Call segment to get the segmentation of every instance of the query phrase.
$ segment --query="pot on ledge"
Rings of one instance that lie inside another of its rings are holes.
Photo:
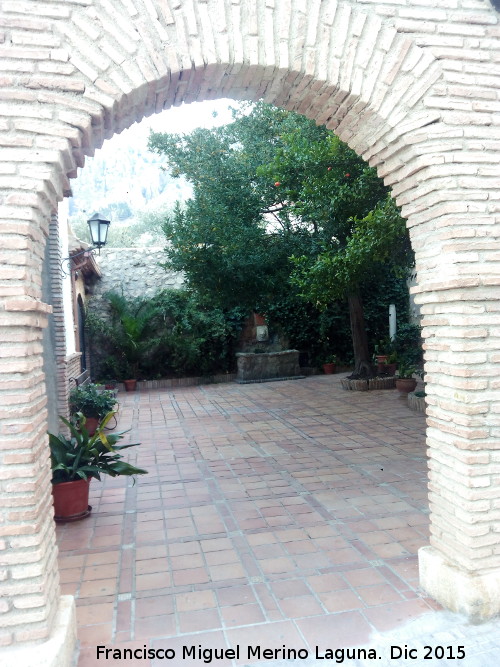
[[[69,522],[78,520],[84,518],[90,514],[89,497],[89,489],[91,478],[89,478],[55,484],[52,485],[52,490],[55,520],[59,522]]]
[[[395,385],[396,383],[396,388],[399,392],[407,394],[415,390],[417,384],[417,380],[413,378],[396,378]]]
[[[135,391],[137,387],[137,380],[135,379],[129,379],[123,381],[124,386],[126,391],[129,392]]]

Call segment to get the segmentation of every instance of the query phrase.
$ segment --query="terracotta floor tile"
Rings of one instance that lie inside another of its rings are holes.
[[[104,623],[106,624],[84,625],[79,627],[78,636],[82,647],[90,646],[95,648],[98,645],[111,645],[112,635],[112,623]]]
[[[264,573],[268,574],[281,573],[293,572],[295,569],[295,564],[290,558],[282,557],[280,558],[275,558],[263,559],[259,561],[260,566]]]
[[[110,623],[113,619],[114,609],[114,605],[111,601],[107,603],[95,604],[77,604],[76,611],[78,624],[83,625],[97,624]]]
[[[83,581],[105,579],[109,579],[117,576],[118,572],[118,563],[112,563],[110,564],[103,564],[85,567],[83,574]]]
[[[367,620],[380,632],[385,632],[393,629],[412,619],[416,618],[423,614],[428,613],[432,610],[427,603],[420,599],[408,600],[365,609],[363,613]]]
[[[202,555],[197,553],[188,554],[179,556],[171,556],[170,561],[173,570],[182,570],[195,568],[199,568],[204,566],[204,560]]]
[[[86,555],[68,556],[64,554],[60,554],[58,561],[59,563],[59,570],[70,569],[74,569],[81,570],[85,563],[86,559]]]
[[[358,610],[344,613],[331,614],[324,616],[296,620],[297,625],[312,650],[317,646],[322,650],[329,648],[358,646],[369,643],[371,628]]]
[[[124,659],[113,659],[111,652],[106,659],[104,652],[97,660],[96,648],[95,645],[90,649],[85,649],[81,652],[78,664],[78,667],[97,667],[102,664],[109,665],[124,665]],[[105,648],[114,649],[118,649],[123,652],[125,648],[134,651],[144,649],[144,641],[115,641],[110,647],[109,645]],[[150,667],[151,661],[138,658],[126,658],[126,667]]]
[[[135,556],[136,560],[146,560],[167,557],[167,548],[165,544],[155,544],[157,545],[145,546],[140,546],[135,549]]]
[[[203,568],[188,568],[190,569],[178,570],[173,573],[173,582],[175,586],[190,585],[205,583],[211,580],[207,571]]]
[[[260,624],[239,628],[227,629],[226,634],[231,646],[240,645],[240,659],[236,660],[236,664],[245,664],[251,661],[255,661],[255,654],[249,655],[248,651],[249,647],[253,647],[280,648],[285,644],[289,648],[293,648],[297,649],[304,648],[304,641],[291,621],[281,621],[272,623]]]
[[[385,583],[386,579],[378,571],[373,568],[364,567],[364,568],[342,571],[342,575],[352,587],[366,586]]]
[[[318,593],[325,592],[336,591],[347,588],[345,582],[339,574],[323,574],[312,576],[306,578],[307,583],[312,589],[314,591]]]
[[[261,623],[266,620],[259,605],[257,604],[241,604],[222,607],[220,611],[223,622],[226,627],[230,627],[244,625],[249,625],[257,623]]]
[[[356,590],[357,593],[368,606],[373,606],[401,601],[401,596],[388,584],[381,584],[377,585],[364,587],[358,587]]]
[[[141,638],[145,640],[158,637],[175,635],[176,631],[176,622],[174,614],[164,615],[156,614],[156,615],[136,619],[134,636],[136,640]]]
[[[266,544],[255,546],[252,549],[254,556],[258,559],[276,558],[287,555],[282,545],[277,543],[273,543],[271,544]]]
[[[290,541],[286,543],[285,548],[288,553],[292,555],[295,554],[312,554],[317,552],[317,546],[313,541],[309,540],[303,540],[299,541]]]
[[[311,594],[307,596],[291,597],[281,600],[279,604],[286,618],[301,618],[311,616],[315,616],[319,614],[323,614],[324,610],[322,606]]]
[[[293,597],[309,595],[310,591],[305,581],[301,579],[287,579],[285,580],[271,583],[271,588],[274,594],[277,598],[282,599]]]
[[[218,611],[215,609],[201,609],[182,612],[179,612],[178,616],[179,620],[179,628],[181,633],[186,633],[202,631],[218,628],[220,627],[221,623]]]
[[[225,588],[218,588],[216,592],[219,605],[222,607],[228,605],[246,605],[256,601],[255,595],[253,590],[250,586],[244,585],[246,586],[233,586]]]
[[[185,542],[169,544],[168,549],[171,556],[178,556],[194,554],[200,553],[201,549],[200,545],[198,541],[191,541],[189,542]]]
[[[79,598],[100,597],[113,594],[117,591],[117,578],[113,579],[102,579],[83,582],[80,588],[79,594]]]
[[[205,539],[200,541],[201,549],[202,547],[203,552],[220,551],[227,550],[232,548],[232,544],[230,539],[226,538],[216,538],[212,539]]]
[[[363,602],[357,594],[351,590],[346,589],[320,593],[317,595],[328,612],[343,612],[351,610],[363,609],[365,606]]]
[[[234,549],[210,552],[205,552],[205,560],[209,566],[214,565],[220,565],[232,563],[235,563],[239,561],[239,557]]]
[[[246,571],[240,563],[227,563],[229,564],[209,566],[209,570],[212,581],[221,581],[226,580],[246,578]]]
[[[78,583],[82,580],[83,574],[83,568],[68,568],[60,571],[60,582],[64,584],[69,583]]]
[[[142,597],[143,598],[136,597],[135,604],[135,613],[137,618],[143,618],[158,615],[169,615],[174,613],[174,600],[172,595],[169,594],[165,595]]]
[[[169,570],[169,564],[167,558],[157,558],[159,559],[142,560],[137,562],[135,568],[136,574],[144,574],[165,572]]]
[[[198,610],[202,609],[215,608],[217,605],[217,601],[214,592],[209,590],[205,590],[203,591],[198,591],[179,594],[175,596],[176,607],[179,612]]]
[[[181,665],[188,664],[192,667],[206,667],[207,663],[205,657],[200,655],[196,652],[200,644],[204,650],[210,651],[210,649],[219,651],[230,648],[226,641],[222,631],[219,630],[210,632],[202,632],[194,634],[188,634],[181,637],[173,637],[168,640],[168,648],[175,651],[177,664]],[[213,662],[218,667],[231,667],[232,661],[229,659],[220,658]],[[150,645],[154,648],[165,648],[165,642],[161,640],[153,640]],[[164,667],[165,660],[152,660],[151,667]],[[193,646],[195,650],[194,659],[191,653],[183,656],[183,650],[185,646],[189,652]],[[205,655],[208,659],[209,654]]]
[[[258,533],[254,534],[250,534],[246,537],[249,544],[254,546],[268,544],[273,544],[277,542],[277,537],[272,533]]]
[[[144,574],[137,574],[135,581],[136,590],[138,591],[163,589],[170,587],[172,582],[170,574],[163,572],[158,573]]]
[[[86,566],[99,565],[113,563],[118,563],[120,556],[120,550],[107,550],[107,551],[95,553],[89,553],[86,557]]]

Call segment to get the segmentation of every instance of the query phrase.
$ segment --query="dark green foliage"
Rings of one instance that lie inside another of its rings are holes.
[[[51,454],[52,483],[57,484],[92,477],[101,480],[100,474],[106,474],[112,476],[125,475],[129,476],[148,473],[145,471],[121,460],[122,456],[119,452],[124,449],[136,446],[140,443],[124,445],[115,444],[123,437],[124,432],[105,435],[104,428],[115,413],[110,411],[105,417],[93,436],[90,436],[85,426],[85,417],[81,413],[77,415],[79,425],[79,429],[61,416],[61,420],[70,431],[71,437],[49,433],[49,442]]]
[[[184,290],[163,290],[150,299],[127,299],[115,293],[108,294],[106,298],[110,312],[109,320],[91,311],[88,321],[93,361],[97,367],[96,372],[99,377],[115,377],[119,379],[127,379],[132,371],[140,379],[153,379],[176,376],[204,376],[232,370],[234,362],[234,347],[245,313],[237,308],[225,311],[212,305],[206,306],[194,293]]]
[[[322,309],[317,308],[311,303],[296,296],[269,306],[264,310],[271,328],[278,331],[288,342],[290,347],[308,352],[310,366],[320,366],[328,355],[333,353],[345,364],[350,365],[354,364],[349,316],[344,300],[334,300]],[[405,279],[385,270],[381,265],[373,269],[370,280],[361,287],[365,313],[367,334],[370,350],[374,350],[378,341],[389,335],[388,310],[391,303],[396,305],[398,321],[405,322],[408,316],[408,291]],[[401,330],[406,331],[407,325],[401,324]]]
[[[113,392],[105,390],[98,391],[95,384],[88,384],[84,386],[75,388],[71,390],[69,400],[70,414],[81,413],[87,417],[102,419],[113,409],[116,403],[116,399]]]
[[[398,326],[395,338],[392,344],[398,358],[403,360],[410,365],[419,366],[423,363],[423,355],[421,331],[421,327],[413,324],[405,323]]]
[[[183,207],[177,206],[173,214],[166,218],[164,229],[169,244],[166,248],[168,268],[184,272],[188,285],[209,301],[222,308],[243,307],[249,312],[256,309],[257,302],[268,304],[289,294],[290,254],[301,254],[310,243],[309,234],[290,221],[286,205],[281,200],[279,191],[266,175],[259,175],[259,166],[271,160],[284,135],[297,128],[312,140],[324,137],[327,131],[301,116],[259,102],[247,115],[252,105],[244,105],[234,113],[234,123],[211,130],[199,129],[188,135],[151,134],[149,147],[168,158],[173,174],[185,176],[193,186],[194,195]]]
[[[407,360],[400,360],[398,367],[398,377],[401,379],[411,379],[417,370],[415,366],[410,364]]]
[[[405,224],[384,183],[368,165],[332,133],[299,115],[261,103],[235,111],[232,124],[213,130],[197,130],[189,135],[152,134],[149,147],[167,157],[175,175],[185,176],[193,187],[193,198],[167,218],[164,228],[169,243],[166,249],[168,267],[184,272],[190,287],[219,308],[240,305],[249,311],[266,312],[270,324],[287,338],[291,346],[309,350],[313,361],[332,353],[345,358],[354,356],[349,342],[353,340],[356,360],[369,366],[369,341],[387,329],[387,309],[390,302],[401,301],[386,293],[383,308],[378,304],[384,296],[375,284],[381,272],[387,274],[382,281],[399,294],[406,267],[413,261]],[[350,297],[351,323],[346,318],[345,298]],[[366,315],[367,331],[363,327],[363,303]],[[310,304],[299,303],[299,295]]]

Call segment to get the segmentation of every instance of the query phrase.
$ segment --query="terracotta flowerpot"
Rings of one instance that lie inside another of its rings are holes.
[[[413,378],[397,378],[395,382],[396,388],[399,392],[407,394],[415,390],[417,384],[417,380]]]
[[[77,480],[53,485],[52,490],[55,518],[56,521],[63,522],[75,521],[84,518],[90,514],[90,507],[88,503],[89,497],[89,488],[91,477],[86,480]]]
[[[376,357],[375,357],[378,364],[383,364],[387,363],[388,355],[376,355]]]
[[[90,436],[94,435],[96,431],[100,421],[98,418],[92,417],[87,417],[85,423],[85,427],[87,430]]]
[[[125,388],[126,391],[129,392],[135,391],[137,387],[137,380],[135,379],[129,379],[123,381]]]
[[[331,374],[335,373],[336,365],[333,363],[324,363],[322,367],[325,374]]]
[[[385,373],[386,371],[386,367],[388,356],[389,355],[376,355],[377,369],[377,373]]]

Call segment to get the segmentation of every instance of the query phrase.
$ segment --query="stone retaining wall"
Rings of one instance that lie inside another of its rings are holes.
[[[249,382],[266,380],[270,379],[289,378],[300,376],[299,355],[299,350],[286,350],[286,351],[263,353],[254,353],[240,352],[236,354],[237,362],[237,382]]]
[[[161,289],[182,287],[184,277],[179,273],[166,271],[159,265],[166,260],[163,248],[155,247],[147,247],[145,248],[104,248],[97,257],[102,276],[101,280],[97,282],[94,288],[94,298],[100,299],[105,292],[114,291],[121,293],[127,298],[144,297],[151,297]]]

